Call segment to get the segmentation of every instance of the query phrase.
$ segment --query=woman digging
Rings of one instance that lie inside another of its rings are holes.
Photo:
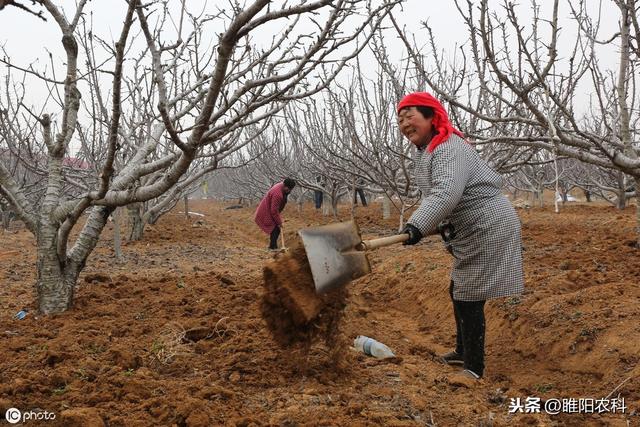
[[[502,178],[482,160],[472,145],[465,141],[461,132],[453,128],[443,107],[433,96],[425,92],[415,92],[404,97],[398,105],[397,115],[400,132],[418,148],[414,159],[416,182],[423,194],[421,204],[408,221],[402,232],[411,235],[404,245],[415,245],[424,236],[439,231],[448,250],[455,257],[449,287],[456,324],[456,348],[440,357],[444,363],[463,366],[462,376],[480,380],[484,371],[484,353],[485,325],[484,306],[487,299],[519,295],[523,290],[522,244],[519,219],[513,207],[501,192]]]

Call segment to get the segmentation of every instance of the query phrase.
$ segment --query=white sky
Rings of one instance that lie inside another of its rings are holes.
[[[60,31],[51,17],[45,22],[14,7],[6,7],[0,13],[0,47],[4,47],[14,63],[24,66],[33,64],[42,69],[49,64],[48,52],[51,52],[54,58],[61,58],[57,62],[61,64],[64,52],[60,42]],[[422,40],[426,41],[426,32],[421,29],[421,22],[428,20],[429,24],[434,27],[437,41],[442,50],[454,52],[456,43],[460,44],[468,39],[467,30],[463,25],[453,1],[417,0],[406,0],[402,10],[397,9],[394,13],[400,24],[406,27],[408,31],[416,35],[418,41]],[[92,0],[85,8],[87,15],[92,11],[95,33],[108,40],[112,40],[118,37],[126,7],[125,2],[116,0]],[[192,10],[203,8],[212,13],[228,4],[227,0],[188,0],[188,7]],[[608,15],[614,17],[606,23],[602,39],[612,34],[617,27],[615,10],[611,10]],[[567,24],[563,35],[572,35],[568,19],[569,11],[565,1],[561,1],[560,16]],[[522,14],[522,24],[528,24],[527,16],[531,16],[529,2],[525,0],[518,7]],[[75,0],[61,0],[60,4],[68,4],[68,14],[75,10]],[[497,11],[502,11],[501,0],[492,0],[489,4]],[[393,36],[387,42],[393,46],[397,43],[398,51],[403,50],[402,46]],[[549,10],[551,1],[540,1],[545,17],[544,9]],[[595,12],[597,5],[597,0],[590,0],[590,6]],[[0,70],[0,77],[7,75],[4,65]],[[612,2],[605,1],[605,9],[612,8]],[[168,0],[178,6],[182,0]],[[571,37],[562,37],[560,41],[573,39]],[[30,5],[29,0],[24,0],[25,4]]]
[[[26,66],[37,61],[42,65],[48,62],[48,51],[52,53],[54,58],[64,58],[64,51],[60,42],[60,30],[50,16],[46,23],[13,7],[6,7],[0,14],[0,46],[4,47],[15,63]],[[452,1],[437,2],[437,7],[432,7],[436,2],[430,0],[406,0],[403,10],[397,9],[394,13],[401,25],[405,25],[409,31],[418,32],[421,21],[428,19],[431,24],[443,35],[442,42],[453,46],[455,41],[466,39],[466,31],[458,25],[450,25],[461,22]],[[112,0],[93,0],[85,7],[85,11],[94,13],[94,20],[95,33],[112,40],[118,38],[126,7],[124,1]],[[229,3],[225,0],[188,0],[188,8],[197,9],[201,4],[213,13],[217,7],[224,7]],[[66,8],[70,14],[75,8],[75,1],[65,0],[61,4],[69,3],[74,6]],[[180,4],[182,0],[170,0],[170,3]],[[6,70],[0,70],[0,76],[6,75]],[[122,7],[116,7],[116,3]]]
[[[26,68],[33,64],[34,68],[41,71],[50,68],[48,52],[51,52],[57,71],[57,79],[61,81],[65,55],[60,41],[61,37],[59,27],[49,15],[46,22],[13,7],[6,7],[0,14],[0,48],[4,48],[14,64]],[[453,55],[456,46],[467,41],[468,33],[458,13],[453,1],[417,0],[406,0],[402,10],[396,9],[394,14],[400,25],[405,26],[408,32],[414,34],[418,43],[427,43],[427,32],[422,30],[421,22],[426,21],[435,29],[435,37],[440,49]],[[118,38],[127,4],[121,0],[92,0],[85,8],[86,14],[93,13],[94,32],[108,41]],[[562,43],[571,43],[573,23],[568,19],[569,9],[565,1],[561,1],[560,18],[563,23],[563,36],[560,40],[560,56],[564,56]],[[186,0],[190,10],[202,8],[211,13],[228,5],[227,0]],[[29,80],[29,95],[26,102],[39,106],[45,101],[47,94],[44,85]],[[391,47],[390,52],[397,55],[397,59],[404,55],[404,47],[394,35],[384,41]],[[522,23],[529,26],[531,13],[529,2],[525,0],[520,3]],[[615,19],[617,13],[612,10],[613,19],[609,18],[601,38],[605,38],[611,35],[617,27]],[[3,96],[5,78],[8,70],[5,65],[0,64],[0,96]],[[609,55],[608,61],[615,66],[617,62],[615,49],[609,47],[603,54]],[[59,4],[68,5],[68,13],[75,11],[75,0],[60,0]],[[550,1],[540,0],[543,9],[542,16],[549,16]],[[491,0],[490,5],[497,11],[502,11],[501,0]],[[182,0],[169,0],[170,4],[180,5]],[[597,7],[597,0],[590,0],[592,8]],[[612,9],[612,2],[604,1],[607,7]],[[168,33],[166,40],[173,40],[172,35]],[[24,0],[25,5],[31,5],[30,1]]]

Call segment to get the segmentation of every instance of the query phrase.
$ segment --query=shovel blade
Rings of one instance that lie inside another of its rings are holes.
[[[302,240],[310,267],[317,293],[324,293],[336,288],[343,286],[355,279],[370,273],[371,267],[364,251],[359,251],[354,248],[362,241],[357,224],[353,221],[343,222],[303,229],[298,232]]]

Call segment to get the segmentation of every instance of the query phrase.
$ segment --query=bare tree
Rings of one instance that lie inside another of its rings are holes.
[[[0,11],[4,9],[7,6],[12,6],[35,16],[41,19],[46,21],[43,15],[43,11],[35,11],[30,7],[23,4],[25,2],[19,2],[15,0],[0,0]],[[43,0],[30,0],[32,6],[39,5],[43,4]]]
[[[0,118],[5,124],[21,119],[23,132],[3,136],[13,144],[42,148],[46,183],[44,197],[36,205],[28,199],[25,188],[16,181],[4,164],[0,164],[0,194],[7,200],[37,239],[37,289],[39,310],[46,314],[64,311],[71,306],[77,278],[96,244],[110,214],[118,207],[161,198],[177,185],[189,186],[188,180],[180,182],[199,159],[212,159],[238,150],[245,140],[231,138],[234,133],[252,126],[261,126],[289,102],[317,93],[330,83],[350,59],[358,55],[366,44],[368,36],[398,1],[331,0],[284,2],[279,9],[268,0],[257,0],[242,8],[233,3],[206,19],[226,30],[218,33],[209,50],[211,61],[201,60],[207,57],[197,36],[182,40],[182,17],[189,15],[185,3],[172,22],[180,22],[174,41],[167,41],[161,27],[167,11],[162,1],[144,5],[135,0],[130,0],[120,34],[106,63],[79,61],[78,26],[88,1],[81,0],[70,19],[51,0],[43,0],[44,8],[62,31],[62,44],[66,52],[64,80],[36,73],[52,86],[52,97],[59,105],[60,115],[28,113],[23,105],[13,106],[18,112],[9,116],[6,112],[9,106],[3,103]],[[89,148],[94,143],[93,178],[76,182],[64,171],[63,162],[71,144],[78,138]],[[108,98],[90,92],[92,109],[99,110],[83,124],[81,89],[92,80],[91,70],[79,71],[82,62],[109,75],[112,85]],[[126,66],[144,56],[140,78],[125,84]],[[256,46],[256,30],[267,31],[269,22],[283,24],[270,40],[262,33]],[[146,102],[130,88],[132,84],[147,85],[149,95]],[[128,40],[136,23],[147,44],[140,48],[136,38]],[[82,228],[74,242],[70,241],[70,231],[77,224]],[[63,191],[72,181],[77,191],[72,194]],[[15,65],[13,69],[33,74],[29,69]],[[194,184],[203,176],[192,176]],[[137,108],[138,117],[130,111]]]
[[[636,197],[635,188],[632,178],[619,171],[610,169],[595,167],[572,161],[566,169],[565,176],[565,181],[571,186],[582,189],[589,198],[598,198],[612,204],[619,209],[624,209],[631,198]]]
[[[470,35],[469,43],[462,47],[458,67],[448,66],[449,61],[442,61],[431,27],[425,23],[430,42],[424,53],[395,25],[415,65],[415,72],[420,74],[435,93],[449,103],[453,120],[477,141],[503,145],[505,153],[512,152],[525,160],[531,159],[532,150],[544,150],[558,158],[569,157],[599,167],[617,170],[638,179],[640,175],[640,150],[637,127],[640,111],[634,106],[638,99],[636,85],[638,51],[631,41],[638,33],[636,24],[638,5],[634,0],[611,0],[619,14],[619,31],[611,37],[600,39],[600,20],[590,15],[585,1],[567,2],[576,35],[573,41],[563,34],[563,42],[570,42],[572,46],[560,53],[559,40],[561,31],[568,31],[559,25],[560,0],[546,4],[550,9],[548,17],[541,17],[541,8],[536,0],[529,1],[533,18],[523,22],[516,3],[504,1],[501,10],[489,8],[488,1],[474,2],[468,0],[455,2]],[[614,42],[620,57],[614,69],[599,60],[598,45],[613,46]],[[587,102],[577,96],[585,91],[590,94]],[[640,228],[640,208],[638,208],[638,223]]]
[[[335,216],[338,202],[343,197],[349,194],[353,213],[355,185],[370,194],[380,194],[396,206],[398,212],[402,213],[414,202],[417,195],[416,187],[411,184],[411,158],[409,154],[410,146],[403,141],[396,127],[394,110],[397,100],[393,91],[392,80],[386,81],[379,67],[376,81],[368,81],[357,60],[348,82],[342,84],[335,82],[318,96],[297,103],[286,110],[287,138],[292,147],[291,152],[296,160],[297,169],[290,172],[296,176],[306,189],[323,191],[328,197]],[[321,186],[317,181],[316,177],[321,177]]]

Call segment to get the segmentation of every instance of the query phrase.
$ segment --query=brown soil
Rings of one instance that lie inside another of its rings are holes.
[[[455,331],[447,287],[451,259],[435,236],[414,247],[394,246],[376,250],[369,255],[374,272],[324,300],[291,294],[291,283],[298,284],[297,291],[312,291],[308,274],[291,267],[282,272],[266,249],[268,238],[252,224],[253,208],[225,210],[222,204],[209,201],[191,201],[191,208],[207,216],[188,219],[183,215],[168,214],[146,232],[144,239],[124,246],[124,263],[114,263],[109,228],[80,278],[74,308],[58,316],[38,316],[34,303],[35,255],[33,237],[21,227],[0,235],[0,326],[3,349],[0,354],[0,418],[7,407],[54,412],[57,420],[25,425],[131,426],[288,425],[434,425],[631,426],[640,424],[640,374],[638,344],[640,336],[640,252],[634,246],[634,207],[621,211],[609,207],[585,204],[567,205],[559,215],[550,208],[522,210],[527,292],[522,297],[490,301],[487,305],[487,367],[484,380],[473,385],[456,377],[457,369],[439,364],[436,356],[452,348]],[[508,414],[510,398],[538,397],[542,399],[624,397],[627,408],[624,414]],[[379,204],[355,210],[365,239],[394,234],[398,219],[381,220]],[[287,242],[295,241],[295,229],[334,221],[306,205],[300,212],[292,202],[285,211]],[[400,357],[393,363],[378,361],[348,348],[358,334],[370,336],[388,345]],[[30,309],[24,321],[12,318],[22,308]],[[300,253],[293,248],[287,255],[298,265]],[[342,209],[339,219],[348,219],[348,209]]]

